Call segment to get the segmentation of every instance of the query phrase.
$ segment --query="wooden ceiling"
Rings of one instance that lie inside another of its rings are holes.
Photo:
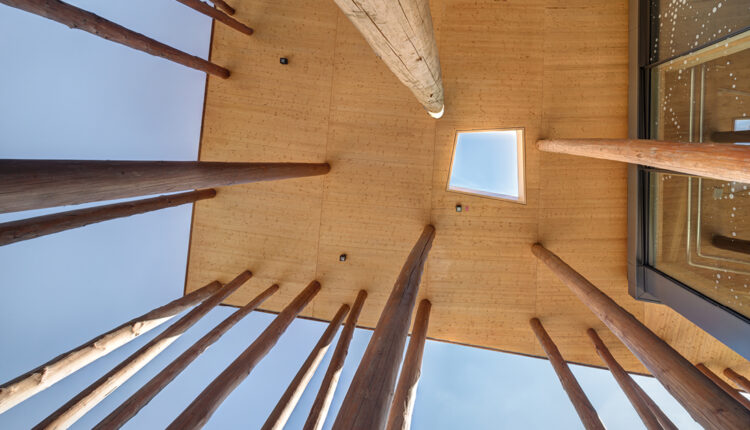
[[[636,301],[627,294],[626,263],[626,166],[619,163],[541,153],[533,145],[539,137],[627,137],[628,0],[434,0],[431,8],[440,55],[447,111],[441,120],[431,119],[411,94],[374,55],[361,36],[331,0],[257,0],[236,2],[237,18],[256,28],[252,38],[216,24],[210,58],[233,71],[230,80],[208,79],[200,159],[207,161],[250,161],[329,162],[333,170],[326,176],[221,188],[216,198],[195,205],[186,287],[189,292],[216,278],[224,283],[246,268],[256,276],[227,302],[239,306],[276,281],[283,288],[264,305],[267,310],[278,311],[312,279],[318,279],[324,288],[302,315],[329,320],[343,301],[351,303],[360,288],[370,292],[358,324],[373,328],[409,250],[427,222],[438,229],[419,293],[433,302],[428,336],[441,340],[538,356],[544,355],[527,322],[538,315],[567,360],[601,366],[584,329],[594,326],[625,368],[639,372],[647,371],[604,327],[530,252],[530,245],[538,240],[573,266],[692,361],[704,361],[716,371],[727,365],[748,376],[750,363],[666,307]],[[527,205],[445,192],[455,130],[525,127]],[[289,65],[281,65],[278,58],[288,57]],[[460,214],[454,210],[458,202],[465,208]]]

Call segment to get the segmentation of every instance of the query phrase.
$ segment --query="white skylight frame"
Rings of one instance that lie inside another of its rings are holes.
[[[451,162],[445,191],[507,201],[520,204],[526,204],[525,162],[525,130],[522,126],[512,128],[501,128],[458,130],[455,131]],[[518,197],[511,195],[503,194],[482,190],[451,185],[451,179],[453,175],[455,157],[460,135],[471,133],[502,132],[505,131],[512,131],[516,133],[516,148],[518,180]]]

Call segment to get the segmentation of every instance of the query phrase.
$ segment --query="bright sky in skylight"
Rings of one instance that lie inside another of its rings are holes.
[[[515,130],[471,132],[459,133],[457,140],[449,185],[451,189],[468,192],[475,191],[497,194],[514,198],[519,198],[519,184],[517,136]]]

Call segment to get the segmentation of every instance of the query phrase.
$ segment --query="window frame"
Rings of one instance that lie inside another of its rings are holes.
[[[499,127],[495,128],[469,129],[454,130],[454,138],[450,164],[446,185],[446,191],[454,193],[509,202],[526,205],[525,158],[525,127]],[[490,132],[502,132],[504,131],[512,131],[516,133],[516,143],[518,174],[518,197],[468,188],[451,186],[451,181],[458,142],[459,134]]]

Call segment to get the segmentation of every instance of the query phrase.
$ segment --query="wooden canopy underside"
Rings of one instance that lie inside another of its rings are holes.
[[[530,253],[530,244],[540,241],[636,316],[692,362],[704,362],[718,373],[726,366],[750,376],[750,363],[668,308],[636,301],[627,294],[626,261],[626,165],[619,163],[538,152],[533,144],[538,138],[627,137],[627,0],[529,0],[487,1],[435,0],[431,4],[445,87],[446,116],[434,121],[371,51],[364,40],[332,0],[234,0],[238,20],[256,23],[253,40],[223,26],[214,26],[211,60],[232,69],[230,80],[209,77],[200,158],[204,161],[247,161],[330,162],[332,169],[327,176],[219,188],[216,198],[198,202],[195,207],[186,288],[189,292],[216,278],[226,283],[238,272],[250,267],[255,276],[227,302],[240,306],[276,281],[282,288],[262,306],[277,312],[314,278],[324,287],[301,315],[329,320],[342,303],[352,303],[361,288],[370,292],[358,324],[373,328],[402,264],[423,226],[431,222],[438,229],[419,295],[433,302],[428,337],[454,342],[543,357],[527,320],[539,317],[567,361],[603,365],[585,333],[588,326],[597,329],[617,360],[629,371],[646,372],[641,363]],[[525,127],[527,205],[445,192],[455,130]],[[279,65],[279,57],[289,57],[289,65]],[[462,213],[455,212],[457,202],[465,207]]]

